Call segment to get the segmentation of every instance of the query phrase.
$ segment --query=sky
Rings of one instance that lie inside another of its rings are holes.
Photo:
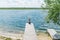
[[[43,3],[45,7],[45,5],[44,0],[0,0],[0,7],[31,7],[40,8]]]

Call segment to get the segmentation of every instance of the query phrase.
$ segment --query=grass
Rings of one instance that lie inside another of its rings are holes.
[[[7,38],[4,40],[13,40],[11,38]]]
[[[18,39],[16,40],[20,40],[22,39]]]

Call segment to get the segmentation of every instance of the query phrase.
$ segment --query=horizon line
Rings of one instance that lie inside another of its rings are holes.
[[[20,7],[11,7],[5,8],[7,7],[1,7],[0,10],[3,9],[18,9],[16,10],[23,9],[50,9],[48,8],[35,8],[31,7],[33,8],[27,7],[28,8]]]

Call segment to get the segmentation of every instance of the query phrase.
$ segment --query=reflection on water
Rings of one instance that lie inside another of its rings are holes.
[[[36,31],[37,30],[43,30],[43,31],[47,29],[48,28],[52,28],[60,30],[60,26],[59,28],[58,25],[54,25],[53,23],[46,23],[46,20],[45,19],[48,14],[48,10],[0,10],[0,32],[1,30],[4,31],[15,32],[19,33],[20,31],[24,31],[26,22],[27,22],[29,16],[31,18],[31,22],[34,23]]]

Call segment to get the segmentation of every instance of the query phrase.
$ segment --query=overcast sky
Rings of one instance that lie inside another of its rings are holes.
[[[42,4],[46,4],[44,2],[44,0],[0,0],[0,7],[41,7]]]

